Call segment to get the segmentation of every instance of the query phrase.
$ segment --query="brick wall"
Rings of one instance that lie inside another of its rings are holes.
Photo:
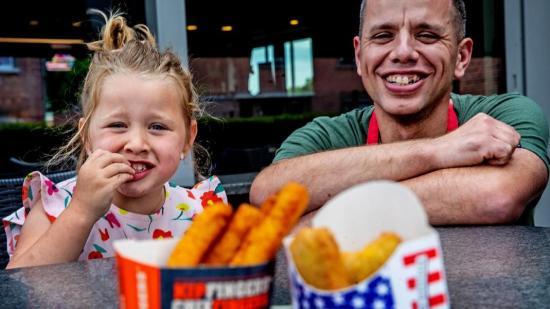
[[[339,113],[342,109],[342,97],[348,96],[353,92],[357,92],[361,93],[365,91],[360,78],[356,72],[356,66],[348,64],[340,66],[338,58],[314,58],[314,96],[312,102],[312,111],[324,113]]]
[[[505,92],[505,85],[504,81],[505,77],[504,67],[501,58],[485,57],[481,57],[479,58],[473,58],[464,76],[459,83],[459,92],[462,93],[467,94],[488,95]]]
[[[225,57],[223,58],[196,58],[191,60],[190,67],[194,77],[195,84],[199,88],[200,92],[204,94],[206,90],[209,95],[226,95],[232,93],[248,93],[248,79],[250,67],[249,64],[249,58],[235,58]]]
[[[17,58],[16,62],[16,66],[19,71],[18,73],[0,73],[0,115],[5,117],[14,118],[22,120],[44,120],[43,93],[43,80],[41,76],[40,65],[40,59],[34,58]]]

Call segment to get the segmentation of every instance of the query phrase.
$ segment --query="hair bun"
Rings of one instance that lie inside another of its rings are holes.
[[[115,51],[124,47],[129,41],[133,40],[146,41],[155,46],[155,40],[146,25],[139,24],[132,28],[128,26],[125,18],[118,12],[112,13],[110,17],[101,11],[96,9],[89,9],[88,13],[101,15],[105,21],[105,25],[102,29],[100,35],[100,40],[93,42],[87,44],[89,49],[93,51]]]

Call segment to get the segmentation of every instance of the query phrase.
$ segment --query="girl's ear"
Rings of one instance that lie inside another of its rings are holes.
[[[90,148],[86,138],[82,134],[82,130],[84,126],[85,122],[85,120],[84,118],[80,118],[78,124],[78,132],[80,132],[80,136],[81,142],[86,152],[87,156],[90,156],[91,152],[92,152]]]
[[[187,142],[184,148],[184,153],[186,153],[192,148],[192,144],[193,145],[198,132],[198,125],[196,120],[194,119],[192,119],[189,128],[189,137]]]

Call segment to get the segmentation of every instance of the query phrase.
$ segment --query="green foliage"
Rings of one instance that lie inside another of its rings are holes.
[[[74,64],[73,69],[69,72],[48,72],[46,76],[47,91],[47,101],[49,106],[49,110],[56,113],[60,113],[66,110],[71,110],[74,106],[78,106],[79,98],[79,92],[88,70],[91,59],[87,58],[85,59],[77,59]]]
[[[264,116],[227,119],[205,118],[199,120],[199,129],[197,141],[201,146],[205,147],[213,162],[214,173],[236,173],[256,170],[270,163],[275,150],[290,133],[313,119],[318,114],[308,113],[306,114],[286,114],[274,116]],[[10,157],[32,162],[46,161],[50,155],[67,142],[75,131],[71,126],[48,127],[43,123],[11,123],[9,124],[0,124],[0,139],[4,145],[9,145],[0,149],[0,174],[14,172],[17,168],[8,161]],[[247,160],[247,162],[236,162],[240,160]]]

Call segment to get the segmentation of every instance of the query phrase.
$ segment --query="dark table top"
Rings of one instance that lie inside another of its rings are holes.
[[[441,239],[444,255],[448,286],[452,308],[462,308],[504,307],[509,308],[548,308],[550,304],[550,228],[544,228],[517,226],[498,226],[496,227],[455,227],[437,228]],[[0,271],[0,306],[8,308],[17,307],[90,307],[113,308],[118,307],[118,285],[114,258],[100,260]],[[277,262],[272,305],[290,304],[290,297],[284,256],[280,251]]]

